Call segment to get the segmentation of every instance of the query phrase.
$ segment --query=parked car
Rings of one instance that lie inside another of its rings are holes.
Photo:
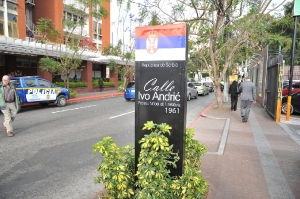
[[[135,83],[133,80],[132,82],[128,82],[128,83],[127,85],[124,93],[124,97],[126,101],[131,101],[129,100],[135,99]]]
[[[45,106],[49,104],[50,103],[56,103],[56,105],[60,107],[68,105],[67,104],[67,100],[70,99],[70,94],[67,88],[58,87],[54,85],[50,82],[38,76],[27,76],[25,77],[12,77],[10,78],[10,82],[15,86],[18,97],[19,95],[21,105],[25,104],[36,103],[40,103],[40,105]]]
[[[293,94],[292,93],[291,99],[291,103],[290,114],[293,114],[295,112],[300,113],[300,92],[298,92]],[[284,113],[285,115],[287,108],[287,96],[286,96],[282,98],[282,113]]]
[[[209,90],[208,87],[205,86],[204,83],[193,83],[197,89],[198,93],[198,95],[204,95],[202,96],[207,95],[209,94]]]
[[[214,86],[213,82],[202,82],[209,88],[209,92],[214,92]]]
[[[292,85],[292,94],[299,92],[300,92],[300,83],[296,83]],[[287,96],[288,94],[288,92],[289,86],[285,86],[284,88],[283,86],[282,92],[282,96]]]
[[[193,98],[197,99],[198,95],[198,93],[197,89],[193,83],[189,82],[187,84],[187,101],[188,101],[192,100],[190,99]]]
[[[283,83],[283,87],[290,85],[289,84],[289,80],[285,80]],[[299,83],[300,83],[300,80],[292,80],[292,84]]]

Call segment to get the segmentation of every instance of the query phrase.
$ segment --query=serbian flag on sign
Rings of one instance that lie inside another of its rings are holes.
[[[182,23],[183,24],[176,24],[155,26],[137,27],[135,31],[135,61],[161,61],[170,60],[174,61],[178,60],[186,60],[186,47],[187,43],[186,24]]]

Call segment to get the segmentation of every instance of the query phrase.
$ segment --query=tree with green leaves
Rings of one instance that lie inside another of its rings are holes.
[[[269,45],[269,50],[271,57],[282,53],[287,64],[291,64],[291,58],[292,40],[294,32],[294,28],[295,22],[293,16],[292,17],[294,3],[292,2],[287,2],[283,7],[283,14],[276,15],[274,16],[270,16],[266,29],[267,31],[266,36],[264,41],[263,41],[265,45]],[[296,50],[295,55],[299,54],[299,53],[300,47],[299,49],[300,43],[298,38],[296,41]],[[299,56],[295,56],[295,63],[296,63],[300,61],[300,57]],[[298,28],[297,31],[297,37],[299,38],[300,33],[300,29]],[[300,23],[298,20],[298,26],[299,28],[300,27]]]
[[[121,84],[118,89],[123,92],[129,80],[129,76],[133,73],[134,73],[135,69],[133,64],[134,60],[134,50],[132,46],[127,52],[123,53],[122,52],[121,47],[122,49],[122,42],[123,41],[119,40],[117,45],[115,46],[110,45],[105,48],[104,49],[102,53],[104,55],[108,56],[110,61],[109,66],[109,67],[112,71],[114,69],[117,73],[121,75],[122,86]],[[122,64],[121,64],[116,63],[118,62],[117,58],[121,59],[122,60]]]
[[[45,44],[52,43],[58,43],[60,48],[58,52],[60,54],[56,57],[47,56],[39,60],[41,70],[54,74],[58,74],[62,76],[64,81],[65,87],[69,89],[69,76],[71,72],[79,68],[82,62],[81,56],[85,51],[90,50],[97,50],[96,46],[95,46],[87,33],[84,33],[84,29],[88,22],[88,18],[91,16],[95,20],[100,20],[108,16],[108,11],[104,7],[102,3],[105,0],[76,0],[80,7],[78,7],[74,4],[67,5],[68,9],[75,15],[77,16],[76,19],[71,20],[66,18],[62,19],[63,26],[65,31],[56,30],[53,23],[50,19],[46,18],[40,18],[37,24],[38,35],[35,36],[36,40],[40,42]]]
[[[223,109],[222,93],[220,89],[220,83],[224,77],[232,61],[238,56],[240,56],[239,50],[244,47],[249,48],[255,51],[259,44],[259,40],[262,36],[265,30],[262,24],[270,12],[278,8],[282,3],[277,6],[271,7],[272,0],[251,1],[237,0],[218,0],[214,1],[206,0],[179,0],[175,1],[171,0],[162,1],[150,0],[146,0],[142,3],[139,3],[140,8],[140,15],[145,18],[155,12],[160,19],[164,19],[163,24],[179,22],[186,22],[189,26],[189,42],[192,44],[189,52],[193,52],[201,59],[201,63],[205,66],[210,76],[216,87],[216,96],[218,108]],[[134,0],[123,0],[133,3],[138,3]],[[247,54],[244,59],[251,56],[251,54]]]
[[[109,58],[110,62],[109,66],[111,70],[114,69],[119,75],[120,73],[122,85],[118,86],[120,91],[124,91],[129,80],[129,76],[134,73],[135,69],[134,64],[135,55],[134,54],[135,43],[134,30],[134,25],[140,23],[140,18],[137,18],[134,13],[130,13],[131,9],[131,3],[120,0],[117,0],[118,14],[117,18],[117,22],[113,22],[114,25],[116,25],[116,32],[117,32],[116,36],[118,41],[117,45],[111,44],[103,50],[102,54],[107,56]],[[122,65],[117,63],[121,61]]]

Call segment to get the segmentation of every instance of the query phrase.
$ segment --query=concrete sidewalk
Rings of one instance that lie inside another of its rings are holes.
[[[217,110],[214,106],[204,114],[205,117],[200,118],[192,126],[195,130],[195,138],[208,147],[208,152],[202,159],[202,173],[210,185],[207,199],[227,199],[231,198],[246,199],[257,199],[278,198],[287,199],[300,198],[300,143],[296,141],[300,139],[300,134],[293,132],[286,132],[287,128],[284,123],[276,123],[264,109],[258,104],[253,105],[249,119],[247,123],[242,123],[240,115],[240,109],[232,112],[229,110],[230,104],[224,103],[224,110]],[[297,124],[300,125],[300,121],[295,120]]]

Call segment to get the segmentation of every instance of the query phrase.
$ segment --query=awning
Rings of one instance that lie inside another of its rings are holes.
[[[125,65],[134,66],[135,64],[135,62],[133,61],[129,61],[125,59],[124,60],[121,58],[117,56],[104,56],[102,55],[101,57],[97,57],[91,58],[88,60],[98,63],[103,63],[108,64],[112,62],[113,60],[116,64],[121,65]]]
[[[45,56],[58,57],[62,54],[66,54],[64,53],[70,54],[71,50],[66,47],[66,46],[62,44],[62,45],[56,43],[48,44],[37,43],[36,41],[30,41],[31,38],[29,38],[25,41],[20,39],[10,38],[11,37],[0,36],[0,52],[1,52],[5,54],[15,54],[19,55],[36,56],[41,55]],[[100,52],[90,51],[91,50],[86,50],[79,56],[83,60],[89,60],[92,58],[99,58],[102,56]]]

